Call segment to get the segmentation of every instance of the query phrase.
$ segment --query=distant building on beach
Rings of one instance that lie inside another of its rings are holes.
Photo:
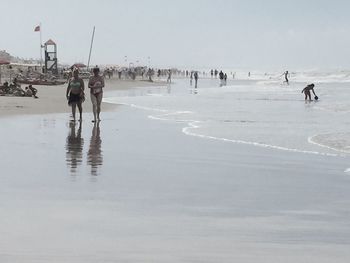
[[[0,50],[0,59],[6,60],[10,61],[11,57],[11,55],[7,52],[5,51],[7,50]]]

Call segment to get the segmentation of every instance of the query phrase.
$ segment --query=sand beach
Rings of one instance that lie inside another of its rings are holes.
[[[39,99],[35,99],[31,97],[20,97],[0,96],[0,116],[19,115],[38,114],[61,113],[65,112],[67,113],[71,112],[71,107],[67,106],[67,101],[65,96],[66,92],[67,84],[52,86],[37,85],[38,93]],[[117,90],[125,90],[134,87],[162,86],[165,83],[160,82],[134,81],[130,80],[118,80],[116,77],[111,79],[106,80],[106,86],[108,86],[105,91],[106,92]],[[92,106],[90,99],[89,89],[87,87],[87,81],[85,81],[85,88],[86,100],[83,106],[83,111],[88,112],[92,112]],[[103,107],[105,111],[110,111],[116,106],[104,103]],[[21,87],[24,88],[25,84]]]

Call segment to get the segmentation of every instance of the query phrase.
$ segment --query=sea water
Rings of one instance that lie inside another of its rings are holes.
[[[105,102],[129,105],[147,111],[152,119],[163,121],[179,122],[183,123],[182,132],[187,135],[200,137],[204,139],[219,140],[229,143],[236,143],[253,145],[257,147],[265,147],[277,150],[298,152],[306,154],[315,154],[335,156],[344,156],[350,154],[350,137],[348,116],[350,112],[350,103],[347,99],[350,93],[349,73],[345,72],[327,73],[303,72],[299,73],[292,73],[289,86],[283,82],[283,78],[275,74],[263,73],[252,75],[252,79],[230,79],[226,86],[221,86],[217,78],[205,78],[199,79],[197,89],[189,79],[175,79],[173,83],[163,87],[133,89],[135,90],[110,93]],[[305,101],[301,91],[308,83],[314,83],[318,101]]]

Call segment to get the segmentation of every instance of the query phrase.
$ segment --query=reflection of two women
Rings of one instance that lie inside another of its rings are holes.
[[[91,174],[93,175],[97,175],[97,170],[98,166],[102,165],[103,161],[102,151],[101,149],[102,141],[100,135],[100,131],[99,122],[95,122],[93,128],[90,141],[90,146],[87,155],[88,163],[91,167]]]
[[[82,133],[82,121],[78,125],[74,122],[69,122],[69,133],[66,140],[66,160],[67,164],[70,168],[72,174],[76,173],[78,166],[82,164],[83,158],[83,152],[84,140],[81,135]],[[102,165],[103,161],[101,146],[102,142],[100,135],[100,130],[99,123],[95,123],[93,127],[90,142],[89,149],[87,153],[87,163],[91,168],[91,175],[97,175],[98,167]]]
[[[70,128],[69,133],[66,140],[66,160],[71,169],[71,172],[75,172],[77,168],[82,162],[83,150],[84,140],[81,136],[82,129],[81,122],[80,122],[77,131],[76,129],[76,125],[74,122],[70,122],[69,125]]]

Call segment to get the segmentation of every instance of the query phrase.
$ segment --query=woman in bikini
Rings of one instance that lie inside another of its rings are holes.
[[[69,81],[69,83],[66,92],[66,97],[68,101],[68,105],[72,107],[72,111],[73,121],[77,120],[76,119],[76,107],[78,106],[80,117],[79,121],[82,121],[82,103],[83,103],[85,99],[84,90],[84,81],[79,77],[79,73],[78,69],[74,69],[73,72],[73,76]]]
[[[94,74],[89,80],[88,86],[90,89],[91,100],[93,107],[94,120],[92,122],[100,121],[101,104],[103,96],[103,93],[104,81],[103,77],[99,75],[99,67],[98,69],[97,67],[93,69],[93,74]]]

